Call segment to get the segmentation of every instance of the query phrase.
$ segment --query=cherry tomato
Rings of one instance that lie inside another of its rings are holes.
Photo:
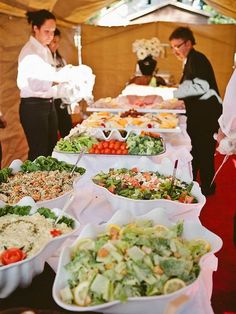
[[[118,153],[116,154],[122,154],[122,150],[120,149],[119,148],[116,152]]]
[[[121,145],[120,148],[122,150],[126,149],[126,144],[125,143]]]
[[[112,149],[114,148],[114,142],[110,142],[109,144],[109,148]]]
[[[97,147],[98,149],[102,149],[103,147],[103,142],[99,142]]]
[[[62,231],[58,229],[52,229],[50,232],[53,237],[56,237],[62,234]]]
[[[3,265],[6,265],[14,263],[22,260],[25,259],[26,255],[26,253],[21,250],[22,249],[12,247],[14,248],[7,249],[1,254],[0,258]]]
[[[105,149],[105,154],[110,154],[111,152],[112,151],[108,148]]]
[[[109,144],[109,143],[105,141],[104,143],[103,141],[103,146],[104,148],[108,148]]]
[[[100,150],[96,148],[94,153],[97,154],[101,153],[100,152]]]
[[[122,144],[122,142],[118,142],[118,141],[114,144],[114,148],[118,150]]]
[[[95,150],[94,148],[91,148],[89,151],[90,154],[94,154]]]

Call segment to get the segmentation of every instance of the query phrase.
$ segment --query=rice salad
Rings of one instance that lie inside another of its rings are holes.
[[[85,169],[77,166],[72,176],[70,173],[73,167],[73,165],[58,160],[52,157],[44,157],[42,156],[37,158],[34,162],[27,160],[21,166],[21,171],[19,171],[14,174],[11,168],[7,168],[0,170],[0,200],[8,204],[15,204],[25,196],[31,196],[35,202],[53,199],[65,194],[67,192],[72,190],[74,180],[80,177],[85,171]]]
[[[12,261],[17,261],[34,256],[39,251],[50,241],[55,237],[63,235],[72,232],[74,225],[74,220],[63,215],[59,220],[57,224],[54,223],[57,217],[54,212],[47,208],[39,208],[36,213],[30,215],[31,206],[12,206],[8,205],[0,209],[0,267],[11,263],[9,256],[7,263],[4,258],[6,254],[12,253],[13,248],[15,255],[17,250],[21,255],[21,259]]]

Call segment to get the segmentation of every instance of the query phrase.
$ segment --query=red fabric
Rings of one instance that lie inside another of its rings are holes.
[[[232,312],[235,313],[236,309],[236,245],[234,242],[234,218],[236,214],[236,155],[229,158],[216,177],[216,191],[215,195],[207,197],[207,201],[206,204],[202,210],[200,218],[203,225],[221,237],[223,241],[223,248],[217,253],[218,261],[218,270],[214,273],[213,280],[213,288],[212,303],[215,314],[224,314]],[[217,154],[215,158],[215,164],[217,170],[224,157],[223,155]]]

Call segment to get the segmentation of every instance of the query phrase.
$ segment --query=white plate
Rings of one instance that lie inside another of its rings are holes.
[[[130,211],[117,211],[107,223],[101,226],[97,227],[90,224],[86,225],[78,238],[70,247],[66,247],[61,253],[57,272],[53,287],[53,298],[58,305],[67,310],[75,312],[86,312],[90,311],[113,314],[161,314],[165,313],[166,308],[170,302],[175,300],[178,297],[183,294],[192,297],[196,294],[203,271],[207,266],[208,257],[222,248],[222,240],[218,236],[202,226],[199,221],[184,221],[184,228],[183,237],[187,239],[202,238],[210,242],[211,246],[211,251],[202,257],[200,260],[201,271],[197,279],[190,285],[171,294],[149,297],[143,297],[129,298],[127,302],[123,303],[119,301],[115,301],[94,306],[84,307],[63,303],[60,297],[60,290],[65,287],[68,279],[68,275],[64,267],[70,260],[70,253],[77,240],[82,238],[95,238],[99,232],[105,230],[107,224],[116,224],[121,225],[131,223],[138,219],[150,219],[156,223],[171,226],[172,222],[168,218],[163,209],[159,208],[160,209],[155,209],[145,215],[137,217]]]
[[[76,219],[65,213],[62,214],[72,219],[75,221],[75,225],[74,230],[70,233],[54,238],[43,247],[35,255],[31,257],[16,263],[10,264],[6,266],[0,267],[0,299],[5,298],[11,294],[17,287],[26,287],[30,285],[34,277],[38,274],[42,273],[44,268],[45,261],[61,246],[64,241],[78,230],[80,225]],[[29,205],[32,206],[32,213],[36,209],[40,207],[35,203],[31,197],[23,197],[20,202],[16,205],[25,206]],[[55,208],[51,209],[57,216],[61,214],[61,209]]]

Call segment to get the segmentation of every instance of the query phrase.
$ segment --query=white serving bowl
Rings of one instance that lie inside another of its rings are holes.
[[[169,227],[173,224],[166,214],[164,209],[160,208],[150,211],[147,215],[137,216],[128,210],[125,212],[121,210],[116,212],[108,222],[101,226],[97,226],[89,224],[85,226],[76,241],[69,247],[64,248],[60,256],[58,268],[53,287],[53,298],[58,305],[67,310],[75,312],[84,312],[89,311],[113,314],[141,314],[145,313],[152,314],[163,314],[170,302],[172,302],[182,295],[187,295],[190,301],[195,296],[203,276],[204,269],[208,269],[209,260],[208,258],[218,251],[219,251],[222,246],[222,239],[201,225],[199,220],[184,222],[184,231],[182,237],[186,239],[190,239],[201,238],[207,240],[211,246],[211,251],[203,256],[200,260],[201,271],[197,279],[191,284],[171,294],[148,297],[137,297],[129,298],[127,302],[123,303],[116,301],[105,303],[100,305],[84,307],[64,303],[60,297],[60,290],[66,286],[68,278],[69,278],[64,266],[70,261],[71,252],[79,239],[86,238],[90,238],[94,239],[99,233],[104,231],[107,225],[112,224],[122,225],[131,223],[137,220],[151,220],[155,223],[161,224]]]
[[[37,206],[40,207],[45,207],[50,209],[57,208],[61,208],[64,206],[68,199],[72,191],[75,190],[76,185],[83,175],[80,175],[79,177],[74,180],[73,185],[71,190],[64,193],[64,194],[52,199],[40,201],[37,202]],[[19,159],[15,159],[9,166],[12,170],[13,175],[21,170],[20,166],[24,163],[20,160]],[[0,205],[1,207],[5,205],[6,205],[6,203],[0,200]]]
[[[199,217],[201,210],[205,204],[206,200],[205,196],[201,192],[200,186],[195,180],[191,192],[198,201],[199,202],[190,204],[165,199],[147,200],[137,200],[125,197],[119,195],[115,195],[105,188],[94,183],[93,184],[98,194],[102,194],[110,203],[112,208],[112,211],[115,212],[118,210],[131,210],[134,214],[139,215],[145,214],[152,209],[159,207],[161,207],[165,209],[168,216],[172,217],[176,216],[180,218],[194,218]],[[126,163],[118,163],[114,165],[114,169],[122,168],[126,168],[130,169],[136,167],[141,171],[157,171],[161,174],[166,175],[172,175],[173,171],[173,164],[170,160],[166,159],[162,160],[161,164],[152,163],[149,159],[148,161],[144,159],[141,162],[134,165],[130,165],[126,160]],[[192,181],[188,174],[180,170],[177,173],[176,178],[177,178],[188,183]],[[102,171],[107,172],[109,169]]]
[[[54,238],[43,247],[34,255],[19,262],[0,267],[0,299],[8,297],[17,287],[21,287],[21,288],[29,286],[35,276],[43,272],[45,263],[48,258],[52,256],[57,249],[59,249],[63,242],[69,237],[77,231],[80,226],[79,222],[71,216],[63,212],[63,215],[73,219],[75,223],[74,230],[70,233],[65,234]],[[31,213],[35,212],[36,209],[40,207],[34,201],[31,197],[24,197],[15,205],[24,206],[32,206]],[[57,208],[53,208],[55,209],[51,209],[58,217],[62,211]]]

